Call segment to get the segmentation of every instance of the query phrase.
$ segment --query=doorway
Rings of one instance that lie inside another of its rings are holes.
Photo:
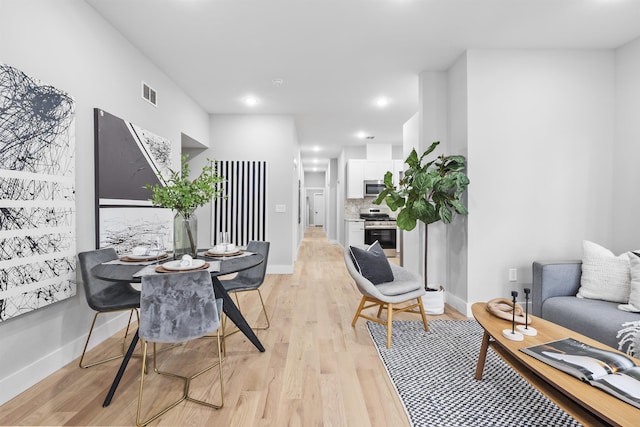
[[[320,226],[324,226],[324,196],[323,192],[317,192],[313,194],[314,222],[313,223],[316,227]]]
[[[325,217],[325,193],[323,188],[305,188],[306,209],[305,222],[307,227],[324,227]]]

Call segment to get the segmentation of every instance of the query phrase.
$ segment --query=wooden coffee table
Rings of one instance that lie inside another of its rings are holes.
[[[476,380],[482,379],[487,350],[490,346],[517,372],[531,384],[580,422],[587,426],[611,425],[618,426],[640,426],[640,410],[629,404],[601,390],[583,382],[520,351],[522,348],[570,337],[595,347],[613,351],[618,351],[599,342],[543,319],[531,315],[532,325],[538,332],[537,336],[525,336],[523,341],[512,341],[503,337],[502,330],[511,328],[511,322],[495,317],[487,311],[485,303],[475,303],[472,307],[472,313],[484,330],[484,334],[475,375]],[[640,359],[634,359],[636,364],[640,364]]]

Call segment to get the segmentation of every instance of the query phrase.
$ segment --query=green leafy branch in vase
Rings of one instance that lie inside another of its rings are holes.
[[[212,160],[207,158],[207,163],[198,177],[193,180],[189,180],[190,168],[187,162],[188,156],[184,154],[181,158],[181,168],[180,172],[169,169],[169,179],[161,178],[162,183],[154,185],[144,185],[148,190],[152,191],[152,198],[150,199],[154,206],[172,209],[184,219],[193,254],[197,251],[195,239],[189,226],[189,220],[195,209],[221,197],[223,190],[218,184],[226,181],[217,174],[217,164]]]

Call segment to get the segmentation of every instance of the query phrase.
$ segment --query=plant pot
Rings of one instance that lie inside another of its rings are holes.
[[[430,288],[422,298],[423,306],[426,314],[437,315],[444,313],[444,296],[445,294],[444,289],[441,285],[438,289],[434,289]]]
[[[186,217],[179,213],[177,213],[174,218],[173,243],[174,259],[181,259],[183,255],[187,254],[195,259],[197,256],[197,218],[194,213]]]

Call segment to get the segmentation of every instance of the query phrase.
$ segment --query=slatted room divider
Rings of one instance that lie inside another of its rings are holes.
[[[251,240],[266,240],[266,207],[267,161],[216,161],[218,174],[224,178],[225,182],[221,185],[224,190],[223,194],[226,198],[219,198],[213,202],[212,211],[212,242],[217,245],[219,232],[229,232],[231,242],[244,246]]]

